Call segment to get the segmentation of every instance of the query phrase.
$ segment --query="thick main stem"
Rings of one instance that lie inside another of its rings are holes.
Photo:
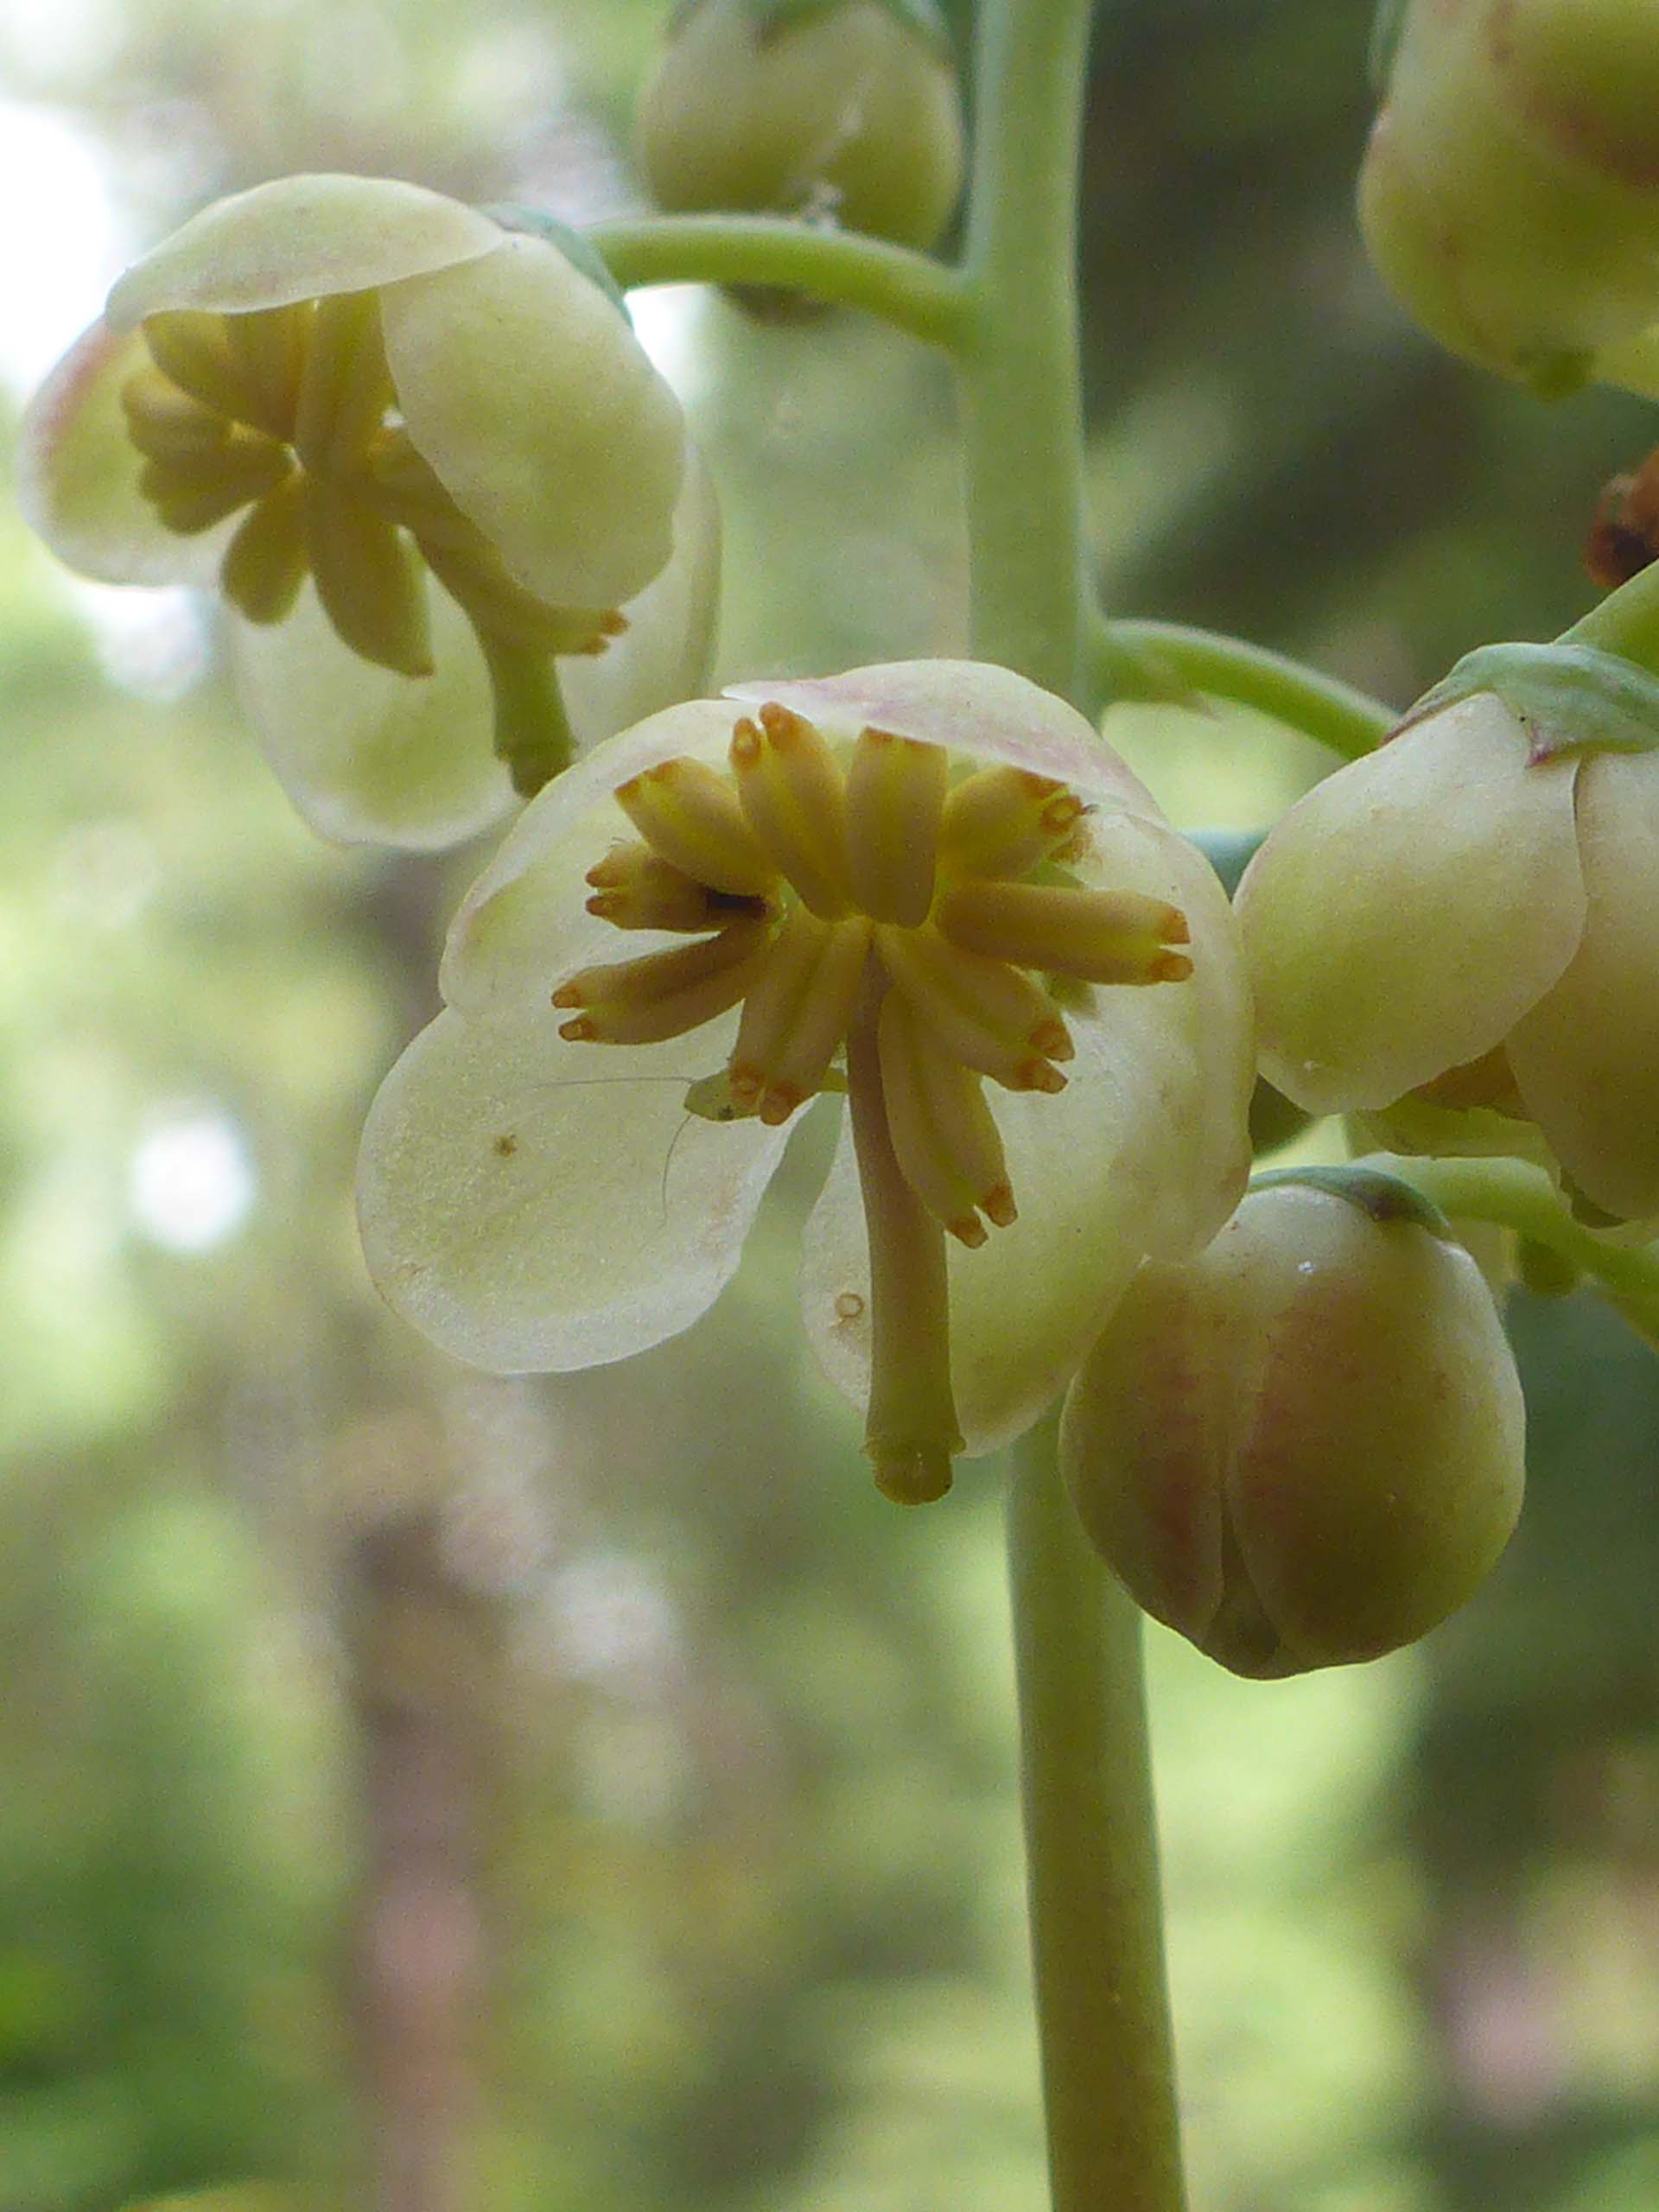
[[[1019,1675],[1031,1919],[1054,2212],[1182,2212],[1182,2189],[1137,1616],[1092,1555],[1059,1483],[1052,1421],[1021,1446],[1010,1515],[1011,1584]],[[1094,619],[1086,570],[1076,274],[1077,178],[1090,13],[1089,0],[981,0],[976,81],[977,125],[966,262],[968,309],[958,353],[969,505],[974,649],[1084,706],[1087,702],[1089,626]]]
[[[1184,2202],[1172,2044],[1165,1984],[1161,1911],[1137,1608],[1089,1550],[1057,1472],[1052,1418],[1018,1446],[1009,1511],[1009,1547],[1019,1676],[1033,1942],[1039,2007],[1053,2204],[1062,2212],[1174,2212]]]

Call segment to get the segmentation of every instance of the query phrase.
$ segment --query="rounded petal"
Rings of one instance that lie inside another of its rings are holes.
[[[513,800],[507,772],[492,750],[492,700],[483,660],[467,622],[444,594],[429,592],[435,670],[431,677],[409,678],[366,660],[340,643],[308,580],[289,616],[268,626],[232,616],[239,696],[283,785],[301,814],[321,835],[343,843],[378,843],[413,850],[440,850],[476,835],[499,819]]]
[[[727,696],[751,702],[776,701],[818,724],[830,734],[851,739],[868,725],[977,758],[1018,766],[1066,784],[1087,798],[1161,821],[1164,816],[1149,792],[1081,713],[1025,678],[993,664],[966,661],[923,660],[873,665],[828,678],[758,681],[729,687]]]
[[[500,236],[498,250],[384,289],[381,303],[387,359],[410,438],[464,512],[486,533],[516,581],[552,604],[607,607],[629,600],[667,564],[672,550],[671,524],[683,468],[684,431],[679,406],[612,302],[555,247],[530,235]]]
[[[717,702],[693,701],[663,712],[603,745],[550,783],[524,812],[461,905],[449,932],[439,980],[447,1002],[473,1014],[545,1006],[551,984],[587,963],[616,958],[619,949],[615,928],[585,912],[583,876],[616,840],[636,834],[613,795],[621,784],[671,758],[687,753],[715,765],[724,762],[733,731],[733,709]]]
[[[1249,1173],[1248,1109],[1255,1069],[1247,989],[1233,917],[1209,864],[1172,831],[1126,815],[1096,820],[1087,878],[1179,904],[1191,926],[1193,974],[1185,982],[1089,990],[1087,1005],[1065,1007],[1077,1049],[1061,1094],[991,1093],[1020,1217],[977,1251],[949,1247],[953,1376],[958,1416],[969,1453],[989,1452],[1025,1430],[1054,1399],[1112,1311],[1146,1253],[1179,1257],[1211,1236],[1236,1206]],[[809,1337],[830,1379],[858,1403],[868,1392],[869,1273],[860,1191],[849,1136],[846,1135],[806,1233],[803,1287]]]
[[[124,385],[149,359],[141,337],[118,335],[101,321],[82,334],[29,403],[19,429],[16,492],[18,506],[30,525],[62,562],[79,574],[106,582],[156,584],[210,582],[238,518],[200,535],[187,537],[166,530],[138,486],[144,460],[129,437],[120,396]]]
[[[622,1358],[678,1333],[708,1308],[735,1270],[743,1241],[787,1137],[753,1122],[723,1125],[685,1113],[685,1041],[630,1049],[626,1070],[606,1046],[572,1045],[557,1036],[557,1015],[515,1008],[509,1021],[473,1021],[448,1011],[417,1038],[391,1071],[371,1109],[364,1138],[358,1198],[369,1271],[393,1308],[454,1356],[495,1373],[569,1371]]]
[[[583,750],[648,715],[699,695],[707,683],[715,635],[721,577],[721,518],[712,477],[695,448],[688,445],[686,470],[673,522],[674,551],[665,569],[623,608],[628,631],[601,656],[564,658],[558,668],[565,704],[578,744]]]
[[[221,313],[245,312],[390,283],[489,255],[502,247],[505,234],[491,219],[442,194],[399,181],[339,175],[309,175],[280,179],[216,201],[197,214],[128,270],[112,289],[105,314],[112,327],[122,332],[162,309],[194,308]]]
[[[1567,970],[1510,1035],[1509,1057],[1524,1103],[1541,1127],[1559,1163],[1594,1204],[1623,1218],[1639,1221],[1659,1215],[1659,925],[1654,875],[1659,849],[1659,757],[1609,753],[1586,760],[1579,781],[1579,839],[1589,908],[1580,944]]]
[[[1244,876],[1236,902],[1256,995],[1262,1073],[1290,1098],[1314,1113],[1382,1106],[1450,1068],[1476,1060],[1498,1044],[1567,968],[1584,929],[1585,898],[1573,824],[1574,760],[1566,756],[1532,766],[1524,728],[1493,694],[1479,694],[1432,715],[1319,784],[1277,824]]]

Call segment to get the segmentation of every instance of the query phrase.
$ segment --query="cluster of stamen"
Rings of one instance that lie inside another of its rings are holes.
[[[619,840],[588,874],[588,910],[620,928],[680,934],[685,944],[583,969],[553,992],[569,1040],[636,1044],[678,1037],[741,1005],[726,1076],[730,1110],[779,1126],[817,1091],[844,1087],[848,1040],[861,1032],[873,1041],[887,1130],[904,1180],[927,1215],[969,1248],[1016,1219],[1016,1204],[985,1081],[1013,1091],[1058,1093],[1075,1050],[1063,1002],[1087,987],[1179,981],[1192,971],[1181,911],[1140,893],[1087,890],[1066,869],[1087,837],[1084,803],[1058,781],[1001,764],[957,773],[944,749],[868,727],[840,753],[811,722],[779,704],[735,722],[727,775],[692,758],[676,757],[622,785],[615,797],[639,837]]]
[[[335,634],[362,658],[409,677],[429,676],[433,660],[425,569],[463,610],[476,633],[496,690],[499,745],[521,789],[535,790],[569,751],[555,694],[539,681],[554,655],[600,653],[627,624],[616,610],[556,607],[516,583],[482,532],[460,510],[404,429],[383,341],[377,294],[367,290],[243,314],[169,309],[149,316],[141,327],[150,363],[127,379],[121,394],[129,437],[143,460],[138,486],[166,529],[194,536],[243,513],[223,558],[219,579],[226,597],[251,623],[275,624],[289,615],[308,574]]]

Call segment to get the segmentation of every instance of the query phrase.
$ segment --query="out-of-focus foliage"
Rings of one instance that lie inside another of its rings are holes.
[[[474,2196],[495,2212],[1034,2212],[1041,2195],[994,1468],[971,1472],[947,1506],[905,1517],[871,1496],[850,1420],[811,1377],[794,1332],[787,1191],[740,1283],[697,1332],[643,1363],[557,1386],[493,1383],[431,1358],[380,1313],[364,1285],[346,1200],[355,1128],[373,1081],[427,1012],[436,931],[467,870],[342,855],[307,839],[236,721],[199,607],[73,588],[0,518],[0,1165],[3,1476],[0,1476],[0,2206],[6,2211],[332,2212],[367,2201],[364,2068],[397,2084],[361,1944],[391,1844],[365,1778],[402,1729],[433,1747],[440,1834],[416,1955],[491,1999],[455,2061],[474,2087],[452,2118]],[[1659,1370],[1609,1316],[1585,1300],[1519,1307],[1535,1425],[1532,1496],[1518,1543],[1486,1596],[1418,1654],[1279,1687],[1234,1683],[1160,1633],[1152,1648],[1177,2005],[1201,2212],[1644,2212],[1659,2187],[1659,1671],[1652,1621]],[[1358,257],[1347,195],[1363,130],[1366,12],[1309,0],[1167,0],[1103,11],[1084,236],[1098,556],[1107,589],[1125,610],[1237,626],[1405,699],[1484,636],[1551,632],[1586,603],[1575,549],[1601,480],[1653,439],[1650,412],[1601,395],[1554,413],[1441,359],[1394,315]],[[666,10],[655,0],[213,9],[202,0],[28,0],[0,24],[3,93],[91,147],[134,251],[207,196],[296,166],[388,170],[468,198],[541,200],[578,218],[628,205],[628,107]],[[721,302],[639,304],[718,474],[730,525],[728,671],[810,670],[961,644],[963,563],[942,369],[852,316],[761,327]],[[1247,715],[1117,717],[1182,818],[1251,823],[1281,805],[1319,766]],[[365,1574],[374,1538],[435,1510],[437,1573],[483,1619]],[[70,237],[70,201],[11,183],[13,215]],[[480,1901],[476,1961],[467,1949],[444,1872]]]

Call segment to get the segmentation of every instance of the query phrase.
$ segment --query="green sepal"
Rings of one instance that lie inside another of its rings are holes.
[[[937,0],[875,0],[906,29],[917,35],[949,60],[955,53],[948,24]],[[778,35],[792,24],[847,5],[849,0],[745,0],[747,10],[762,39]],[[702,3],[704,0],[682,0],[671,21],[671,34]]]
[[[586,234],[545,212],[515,202],[490,204],[479,211],[506,232],[537,238],[555,246],[578,271],[595,284],[632,327],[625,296],[601,253]]]
[[[1450,1224],[1443,1211],[1408,1182],[1376,1169],[1357,1165],[1308,1166],[1267,1171],[1251,1178],[1249,1193],[1280,1185],[1300,1185],[1340,1198],[1358,1209],[1380,1225],[1404,1220],[1443,1239],[1453,1240]]]
[[[1367,77],[1372,89],[1380,102],[1387,98],[1395,54],[1403,30],[1409,0],[1377,0],[1370,35],[1367,59]]]
[[[1502,643],[1478,648],[1459,660],[1447,676],[1414,704],[1400,726],[1403,729],[1463,699],[1487,690],[1496,694],[1525,724],[1531,741],[1530,761],[1535,766],[1575,750],[1641,753],[1659,748],[1659,677],[1618,655],[1580,644]]]

